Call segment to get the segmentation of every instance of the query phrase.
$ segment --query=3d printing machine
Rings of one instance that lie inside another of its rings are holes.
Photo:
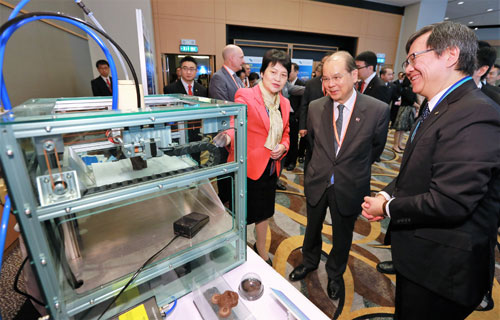
[[[52,99],[34,99],[12,109],[1,121],[0,157],[13,205],[46,308],[52,319],[96,319],[145,261],[161,249],[159,256],[145,266],[129,288],[106,312],[105,318],[112,317],[154,296],[159,307],[188,293],[198,284],[208,281],[245,261],[245,252],[246,118],[244,105],[181,95],[145,97],[145,108],[132,112],[110,110],[111,99],[102,98]],[[235,162],[225,162],[211,140],[219,131],[235,129]],[[166,249],[164,245],[174,238],[174,223],[191,213],[199,213],[206,218],[196,232],[178,237]],[[232,187],[233,213],[222,205],[215,190],[216,181],[227,178]],[[230,128],[230,117],[234,118],[234,128]]]

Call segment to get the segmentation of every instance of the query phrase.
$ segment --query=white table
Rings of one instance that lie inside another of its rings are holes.
[[[261,278],[264,285],[264,292],[262,297],[255,301],[247,301],[240,297],[239,302],[244,304],[252,313],[257,320],[262,319],[273,319],[278,320],[283,319],[287,319],[287,311],[274,297],[270,291],[270,287],[280,290],[285,293],[288,297],[309,319],[314,320],[329,319],[326,315],[285,279],[256,254],[251,248],[247,247],[247,261],[240,266],[223,275],[224,280],[228,283],[233,291],[237,292],[242,276],[250,272],[257,273]],[[179,299],[176,307],[173,311],[167,318],[167,320],[185,319],[196,320],[202,320],[193,302],[192,292]]]

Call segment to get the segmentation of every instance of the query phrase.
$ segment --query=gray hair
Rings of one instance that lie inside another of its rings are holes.
[[[347,72],[351,72],[357,69],[354,58],[353,57],[349,52],[345,51],[339,51],[332,54],[326,59],[325,63],[326,65],[326,62],[331,60],[335,60],[336,57],[341,58],[345,63]]]
[[[464,25],[459,23],[448,21],[446,21],[426,26],[414,33],[408,40],[406,46],[406,52],[409,53],[410,48],[414,41],[421,36],[431,31],[431,33],[427,41],[427,47],[434,49],[437,55],[440,56],[445,49],[457,47],[460,51],[458,61],[455,69],[471,76],[476,69],[477,38],[475,34],[471,29]]]

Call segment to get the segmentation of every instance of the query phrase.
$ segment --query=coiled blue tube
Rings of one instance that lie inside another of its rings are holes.
[[[118,100],[118,80],[116,66],[112,57],[109,51],[100,38],[88,27],[78,22],[63,17],[41,16],[36,16],[23,20],[7,29],[2,35],[0,43],[0,60],[1,94],[1,99],[4,106],[5,110],[11,110],[11,104],[8,95],[5,89],[5,85],[3,79],[3,63],[6,43],[14,32],[23,25],[32,21],[44,19],[60,20],[71,24],[81,29],[91,36],[102,49],[109,63],[111,71],[113,88],[112,97],[112,109],[116,111]]]

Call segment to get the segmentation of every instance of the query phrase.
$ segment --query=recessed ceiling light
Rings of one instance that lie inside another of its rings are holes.
[[[478,27],[475,27],[474,30],[478,30]]]
[[[473,21],[469,21],[468,24],[473,24]]]
[[[494,9],[490,8],[485,11],[489,12],[494,11],[492,10]]]
[[[460,5],[464,4],[464,1],[461,1],[456,4]]]
[[[444,20],[449,20],[449,17],[445,17]]]

